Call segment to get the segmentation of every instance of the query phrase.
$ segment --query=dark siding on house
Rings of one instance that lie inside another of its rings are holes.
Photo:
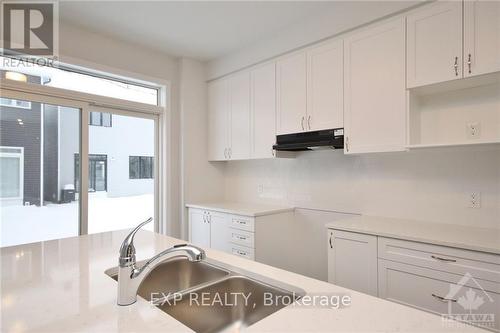
[[[44,172],[44,201],[57,203],[58,201],[57,189],[58,181],[58,107],[50,105],[44,105],[44,154],[43,158]]]
[[[0,146],[24,147],[24,197],[23,202],[28,202],[32,204],[40,205],[40,174],[41,170],[40,165],[41,151],[40,147],[41,143],[41,107],[40,103],[31,102],[31,109],[25,109],[0,106]],[[40,78],[32,76],[28,76],[28,82],[40,83]],[[18,124],[17,119],[22,119],[24,126]],[[1,72],[2,77],[5,75],[3,70]]]

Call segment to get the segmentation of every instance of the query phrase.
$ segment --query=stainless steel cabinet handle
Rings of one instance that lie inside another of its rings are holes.
[[[205,224],[207,221],[206,216],[206,212],[203,213],[203,218]]]
[[[232,150],[230,147],[228,150],[228,158],[231,159],[232,154]]]
[[[468,57],[468,62],[467,60],[468,68],[468,73],[470,74],[472,73],[471,68],[471,63],[472,65],[471,59],[471,55],[469,52]]]
[[[301,126],[302,130],[306,129],[304,127],[304,122],[305,118],[304,115],[301,119]]]
[[[450,299],[437,295],[433,293],[432,292],[431,296],[443,302],[457,302],[457,300],[455,299]]]
[[[224,151],[224,156],[226,160],[227,158],[227,148],[225,148]]]
[[[455,61],[454,66],[456,76],[458,76],[458,57],[455,57]]]
[[[349,152],[349,138],[347,137],[345,138],[346,142],[345,140],[346,151]]]
[[[309,130],[311,129],[311,122],[310,124],[311,120],[311,116],[309,114],[308,119],[307,121]]]
[[[456,260],[452,259],[444,258],[432,255],[431,254],[431,258],[441,261],[448,262],[456,262]]]
[[[331,249],[333,249],[332,240],[332,234],[331,232],[329,239],[329,244]]]

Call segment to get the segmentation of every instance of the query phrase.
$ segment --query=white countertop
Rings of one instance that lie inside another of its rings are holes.
[[[408,240],[466,249],[491,253],[500,254],[500,229],[492,229],[446,224],[431,223],[422,221],[409,220],[392,218],[378,217],[361,215],[351,218],[343,219],[332,222],[326,224],[326,228],[342,230]]]
[[[281,206],[262,204],[249,203],[231,202],[211,202],[209,203],[192,203],[186,204],[186,207],[195,208],[218,211],[220,212],[239,215],[254,217],[275,214],[284,212],[293,211],[294,209],[293,207],[285,206]]]
[[[4,248],[0,249],[2,268],[1,277],[1,330],[7,332],[35,331],[40,332],[176,332],[191,332],[190,329],[141,298],[132,306],[116,306],[117,282],[105,275],[104,270],[117,265],[118,248],[128,231],[117,231]],[[206,251],[208,258],[274,279],[303,289],[308,293],[319,293],[350,294],[352,299],[351,306],[339,309],[284,308],[248,328],[248,332],[431,332],[486,332],[470,326],[445,327],[438,316],[346,289],[330,284],[210,249]],[[136,238],[137,260],[144,259],[181,241],[147,231],[140,231]]]

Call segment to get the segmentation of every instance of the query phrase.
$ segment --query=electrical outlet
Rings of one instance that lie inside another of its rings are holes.
[[[481,124],[478,122],[471,122],[473,123],[468,123],[466,126],[466,130],[467,138],[470,139],[476,139],[480,138],[481,134]]]
[[[481,193],[479,192],[471,192],[469,195],[469,208],[480,208],[481,206]]]

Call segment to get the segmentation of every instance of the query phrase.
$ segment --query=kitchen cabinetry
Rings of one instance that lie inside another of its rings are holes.
[[[208,152],[209,160],[215,161],[222,160],[226,160],[228,155],[229,137],[229,114],[230,100],[228,79],[221,79],[208,83],[208,120],[209,124],[208,133]]]
[[[249,158],[250,154],[250,76],[249,72],[244,71],[229,78],[230,96],[230,111],[229,115],[230,119],[229,138],[230,143],[228,146],[228,159],[232,159],[236,160]]]
[[[307,58],[305,52],[299,52],[285,57],[277,61],[276,68],[276,80],[277,88],[276,92],[277,100],[277,134],[285,134],[301,132],[306,130],[306,116],[307,100],[306,96],[307,66]]]
[[[500,1],[486,1],[472,0],[464,2],[464,75],[465,77],[478,75],[500,71]]]
[[[251,87],[251,147],[250,158],[270,158],[274,157],[274,152],[272,148],[276,140],[276,82],[275,63],[273,62],[252,69],[250,73]]]
[[[249,157],[250,153],[250,76],[249,72],[241,72],[230,77],[210,82],[208,86],[209,140],[209,160],[216,161],[234,159],[244,159]]]
[[[403,18],[398,18],[362,30],[352,34],[344,40],[344,87],[345,93],[344,118],[345,154],[375,152],[398,151],[406,150],[406,103],[405,76],[405,30]]]
[[[328,281],[337,285],[366,293],[377,297],[377,237],[372,235],[366,235],[336,230],[328,230]]]
[[[210,225],[207,220],[208,212],[203,210],[189,210],[189,219],[190,223],[189,228],[189,238],[192,243],[201,247],[210,247]]]
[[[281,252],[275,244],[268,244],[271,231],[278,227],[290,222],[293,217],[293,210],[289,209],[279,209],[274,211],[270,210],[260,214],[249,216],[227,212],[222,209],[218,210],[210,205],[209,209],[198,206],[190,205],[188,209],[189,223],[189,241],[196,245],[203,247],[209,247],[249,259],[269,264],[272,264],[276,258],[281,258],[287,254],[285,249]]]
[[[407,17],[408,45],[408,80],[407,84],[409,88],[440,82],[461,78],[462,76],[462,1],[447,1],[445,2],[437,2],[433,4],[422,8]]]
[[[343,47],[342,40],[333,40],[278,60],[276,73],[277,81],[277,108],[278,134],[285,134],[343,127]]]
[[[318,130],[340,128],[344,127],[343,120],[343,44],[342,40],[333,40],[312,48],[307,51],[307,105],[306,126],[308,130]]]
[[[416,87],[478,75],[500,71],[500,4],[496,1],[477,1],[461,1],[440,2],[423,7],[407,17],[408,43],[408,88]]]
[[[438,245],[340,230],[328,228],[327,241],[329,282],[359,291],[375,295],[374,290],[378,292],[379,297],[441,315],[462,315],[462,320],[474,320],[474,315],[490,316],[488,320],[470,323],[500,332],[500,319],[498,315],[498,302],[500,302],[500,255]],[[466,300],[472,298],[481,298],[480,305],[469,309]]]

